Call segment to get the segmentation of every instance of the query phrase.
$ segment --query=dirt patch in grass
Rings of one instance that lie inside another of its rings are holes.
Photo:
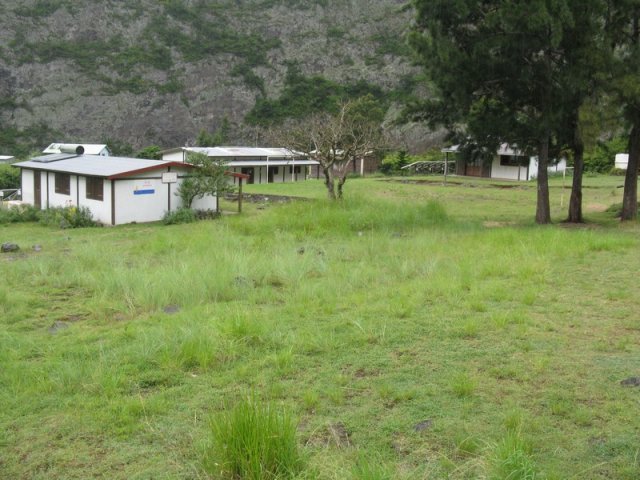
[[[506,227],[515,225],[515,222],[511,222],[493,221],[485,221],[484,223],[483,221],[483,226],[487,228],[495,228]]]
[[[305,197],[265,194],[251,194],[243,193],[243,201],[247,202],[256,203],[287,203],[293,201],[305,201],[309,199]],[[238,195],[239,194],[235,193],[225,195],[225,199],[229,201],[238,201]]]
[[[454,186],[457,187],[482,188],[509,189],[513,189],[528,190],[532,188],[529,185],[515,184],[480,183],[482,182],[475,183],[465,182],[458,179],[455,181],[447,181],[446,183],[441,180],[415,179],[385,179],[379,181],[394,183],[420,185]]]
[[[309,445],[326,447],[333,446],[340,449],[351,447],[352,443],[350,439],[350,434],[343,422],[338,422],[336,423],[332,423],[323,428],[312,433],[307,441],[308,446]]]
[[[608,206],[598,203],[590,203],[592,204],[587,204],[585,210],[588,212],[603,212],[607,211],[608,207]]]

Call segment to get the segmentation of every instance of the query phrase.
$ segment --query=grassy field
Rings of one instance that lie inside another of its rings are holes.
[[[283,410],[295,420],[302,467],[296,479],[640,479],[640,388],[621,385],[621,380],[640,375],[640,301],[635,289],[640,268],[639,224],[621,225],[604,209],[621,201],[621,177],[585,178],[586,226],[534,226],[535,185],[458,180],[451,184],[413,183],[414,177],[391,181],[360,179],[347,182],[345,202],[330,205],[318,180],[286,185],[247,186],[250,193],[304,196],[308,201],[247,203],[245,213],[183,226],[137,225],[95,229],[57,230],[33,224],[0,226],[0,241],[21,244],[21,252],[0,257],[0,478],[69,479],[101,478],[144,479],[216,477],[210,422],[248,396],[256,402]],[[563,220],[570,191],[553,178],[551,194],[553,220]]]

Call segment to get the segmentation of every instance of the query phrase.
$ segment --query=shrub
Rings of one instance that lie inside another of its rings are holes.
[[[379,169],[383,174],[388,175],[392,175],[401,173],[403,167],[411,163],[410,157],[406,151],[399,151],[386,155],[383,159]]]
[[[606,141],[600,141],[592,148],[585,152],[584,159],[584,166],[585,172],[590,172],[605,173],[609,172],[614,165],[615,155],[622,152],[626,151],[627,147],[627,140],[623,137],[615,137]]]
[[[39,220],[40,210],[30,205],[22,205],[8,208],[2,207],[0,209],[0,224],[31,222],[35,222]]]
[[[62,229],[73,228],[98,227],[98,223],[93,219],[90,209],[82,206],[80,207],[54,207],[46,210],[42,210],[39,215],[40,219],[40,223],[50,226],[57,226]]]
[[[20,188],[20,170],[11,166],[3,163],[0,167],[0,189],[15,189]]]
[[[624,176],[626,175],[626,171],[625,169],[621,169],[614,167],[610,170],[609,174],[613,176]]]
[[[165,225],[169,225],[189,223],[193,223],[198,219],[195,212],[188,208],[182,208],[170,212],[166,212],[162,220]]]
[[[220,213],[210,209],[208,210],[195,210],[194,213],[196,217],[197,220],[209,220],[217,218],[220,216]]]
[[[608,207],[606,210],[607,213],[611,213],[615,215],[616,217],[620,217],[622,213],[623,204],[621,203],[617,203]],[[638,202],[638,207],[640,210],[640,202]]]
[[[210,425],[211,441],[204,458],[204,467],[217,478],[238,478],[252,480],[292,478],[301,470],[302,462],[295,438],[296,425],[293,419],[284,411],[278,410],[269,404],[261,404],[254,398],[248,397],[237,404],[232,410],[224,412],[212,420]]]

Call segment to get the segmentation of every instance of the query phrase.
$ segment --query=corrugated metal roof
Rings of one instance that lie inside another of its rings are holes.
[[[74,151],[77,147],[82,146],[84,149],[84,154],[89,155],[98,155],[108,146],[105,144],[83,144],[57,143],[53,143],[44,149],[42,153],[56,154],[63,153],[61,149],[70,149]]]
[[[248,167],[277,166],[282,166],[315,165],[319,165],[319,162],[312,160],[269,160],[268,162],[263,160],[259,161],[231,161],[225,164],[228,167]]]
[[[152,170],[173,165],[186,166],[183,164],[170,161],[166,161],[119,157],[107,157],[91,155],[81,155],[50,162],[44,162],[31,160],[14,164],[16,167],[82,175],[88,176],[107,177],[107,178],[121,176],[147,170]]]
[[[506,143],[502,143],[497,151],[497,155],[518,156],[527,156],[526,154],[519,151],[513,148]],[[460,150],[460,145],[454,145],[452,146],[443,148],[440,152],[447,153],[456,153]]]
[[[245,147],[221,146],[219,147],[183,147],[180,149],[175,149],[167,150],[161,153],[168,153],[180,150],[191,152],[203,153],[211,157],[272,157],[289,158],[293,156],[304,156],[304,154],[284,148],[275,148]]]
[[[77,154],[71,153],[60,153],[56,154],[43,155],[36,157],[31,158],[29,161],[41,163],[49,163],[67,159],[77,157]]]

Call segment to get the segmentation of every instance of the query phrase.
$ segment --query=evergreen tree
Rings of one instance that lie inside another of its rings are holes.
[[[637,195],[638,171],[640,164],[640,0],[611,0],[611,6],[608,29],[610,33],[614,57],[613,74],[611,84],[612,90],[623,110],[625,119],[630,127],[628,150],[629,157],[625,179],[622,213],[621,217],[623,221],[636,219],[638,214]]]
[[[495,151],[501,142],[506,142],[526,153],[535,153],[538,157],[536,222],[550,223],[550,212],[547,171],[550,149],[558,151],[563,141],[569,139],[568,131],[573,132],[571,143],[579,149],[577,114],[588,91],[584,77],[594,66],[584,58],[593,33],[589,26],[598,9],[599,1],[557,0],[504,1],[490,0],[481,2],[469,0],[413,0],[417,10],[417,22],[411,39],[436,88],[436,99],[413,106],[412,111],[417,118],[423,118],[431,123],[444,125],[464,142],[471,138],[484,150]],[[585,28],[580,24],[589,19]]]

